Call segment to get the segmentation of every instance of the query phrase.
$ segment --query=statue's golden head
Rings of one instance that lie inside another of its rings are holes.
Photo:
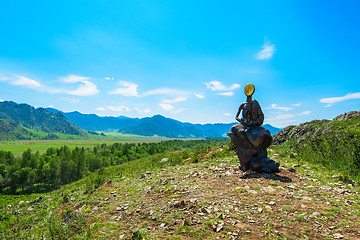
[[[246,85],[244,89],[244,91],[247,97],[248,96],[252,96],[254,94],[255,90],[255,86],[252,84],[250,83]]]

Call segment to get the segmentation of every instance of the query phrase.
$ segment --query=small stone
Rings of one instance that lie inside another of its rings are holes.
[[[341,194],[345,193],[345,190],[344,189],[336,188],[334,189],[337,193]]]
[[[98,211],[98,207],[94,207],[92,210],[91,214],[92,214]]]
[[[295,164],[291,167],[295,168],[296,167],[300,167],[300,164]]]
[[[263,212],[263,209],[262,208],[258,208],[258,212],[261,213]]]
[[[332,230],[336,228],[336,226],[330,226],[329,229]]]
[[[267,204],[269,205],[273,205],[277,204],[273,201],[272,201]]]
[[[164,228],[166,224],[167,223],[162,223],[160,226],[160,228]]]
[[[342,239],[345,237],[339,233],[336,233],[332,236],[336,239]]]
[[[312,201],[312,198],[306,196],[302,198],[304,199],[302,200],[311,201]]]
[[[301,166],[305,168],[307,169],[311,169],[311,168],[308,164],[305,164]]]
[[[308,217],[312,219],[320,217],[322,215],[318,212],[314,212]]]
[[[269,206],[265,206],[266,209],[271,210],[273,209]]]

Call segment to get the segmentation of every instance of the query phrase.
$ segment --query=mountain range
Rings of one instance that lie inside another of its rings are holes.
[[[20,104],[10,101],[0,102],[0,140],[39,139],[47,133],[49,138],[56,138],[57,133],[68,134],[83,137],[88,137],[88,133],[96,131],[111,132],[116,132],[135,135],[174,138],[208,138],[225,137],[230,128],[237,123],[194,124],[185,122],[181,122],[161,115],[155,115],[151,117],[139,118],[132,118],[123,116],[117,117],[101,117],[94,114],[83,114],[79,112],[65,112],[52,108],[35,108],[27,104]],[[271,134],[275,134],[281,130],[265,123],[264,127],[270,130]]]
[[[49,111],[58,114],[59,112],[65,116],[68,120],[83,129],[90,131],[117,131],[126,134],[132,134],[146,136],[154,136],[154,135],[172,138],[186,138],[221,137],[225,137],[230,128],[237,123],[226,123],[204,124],[195,124],[179,121],[159,115],[155,115],[151,117],[140,118],[131,118],[123,116],[117,117],[101,117],[94,114],[83,114],[76,111],[74,112],[62,112],[56,109],[50,108],[45,108]],[[273,135],[281,130],[268,124],[262,125],[269,130]]]

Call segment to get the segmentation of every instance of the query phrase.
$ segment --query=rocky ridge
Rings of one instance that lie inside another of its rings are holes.
[[[273,145],[279,145],[284,143],[291,139],[296,139],[297,143],[305,142],[314,138],[341,130],[347,128],[356,127],[360,127],[360,111],[354,111],[339,115],[332,120],[314,120],[309,122],[303,123],[297,126],[292,125],[285,128],[273,136]]]

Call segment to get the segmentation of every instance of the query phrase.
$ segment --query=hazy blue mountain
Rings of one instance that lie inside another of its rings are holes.
[[[140,135],[149,136],[157,135],[172,138],[192,138],[194,137],[199,138],[208,137],[202,131],[193,126],[187,126],[181,122],[170,118],[166,118],[160,115],[156,115],[152,117],[143,118],[139,120],[136,125],[133,125],[126,128],[120,129],[120,132],[124,133]]]
[[[170,138],[181,137],[189,138],[194,137],[200,138],[207,137],[225,137],[230,128],[237,123],[231,123],[223,124],[225,123],[205,124],[195,124],[183,122],[157,115],[140,119],[138,118],[131,118],[123,116],[115,117],[100,117],[94,114],[84,114],[77,112],[73,112],[65,113],[55,109],[47,108],[47,110],[56,113],[61,112],[69,121],[83,129],[91,131],[111,131],[115,130],[122,133],[149,136],[155,136],[153,135],[168,137]],[[264,127],[270,130],[271,134],[274,134],[281,130],[265,123]]]
[[[83,130],[73,124],[68,120],[60,113],[53,114],[55,113],[50,112],[43,108],[35,108],[27,104],[18,104],[14,102],[10,101],[0,102],[0,119],[4,119],[10,121],[10,125],[6,124],[9,126],[17,127],[12,123],[15,123],[21,127],[32,129],[49,133],[62,133],[83,136],[87,135]]]
[[[131,118],[122,116],[118,117],[101,117],[97,115],[93,114],[83,114],[77,111],[71,112],[62,112],[56,109],[50,108],[45,109],[49,111],[55,113],[61,113],[65,117],[71,122],[77,126],[83,129],[91,131],[109,131],[114,130],[118,131],[119,130],[136,124],[141,119],[137,118]]]

